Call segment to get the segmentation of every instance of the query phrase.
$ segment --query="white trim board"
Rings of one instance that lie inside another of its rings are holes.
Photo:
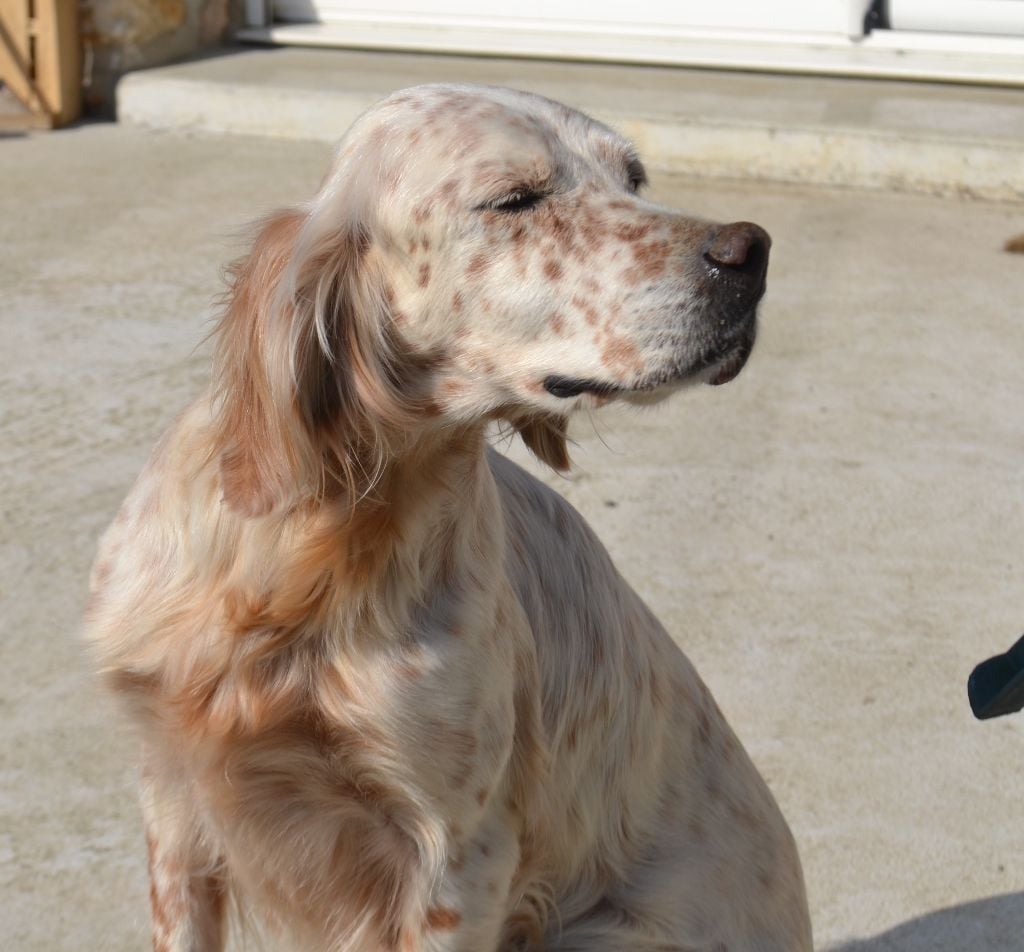
[[[271,0],[275,20],[289,22],[397,22],[427,24],[444,24],[455,29],[482,26],[497,30],[518,29],[632,32],[636,30],[700,31],[797,32],[842,36],[861,36],[870,0],[726,0],[635,0],[628,4],[610,0],[519,0],[515,5],[478,0],[288,0]]]
[[[628,63],[775,72],[970,83],[1024,87],[1024,39],[878,30],[858,41],[811,34],[758,35],[658,30],[654,32],[537,28],[504,29],[436,23],[385,22],[354,19],[347,22],[279,24],[241,29],[237,35],[242,40],[287,45],[296,45]]]

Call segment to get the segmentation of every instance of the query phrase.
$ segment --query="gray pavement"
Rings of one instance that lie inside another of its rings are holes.
[[[1007,645],[1024,627],[1024,257],[1001,251],[1005,239],[1024,230],[1024,206],[782,186],[726,184],[657,175],[652,192],[661,200],[724,220],[750,218],[766,226],[775,239],[761,341],[745,372],[730,386],[692,391],[654,412],[612,411],[578,423],[575,475],[548,477],[591,521],[624,571],[694,660],[778,796],[801,846],[819,948],[856,952],[1002,952],[1021,948],[1024,931],[1024,716],[978,725],[968,714],[963,683],[974,661]],[[107,701],[96,692],[77,636],[93,544],[164,425],[205,380],[208,356],[202,344],[223,263],[237,252],[240,226],[272,207],[309,196],[326,166],[326,145],[227,137],[185,137],[101,124],[0,142],[0,946],[20,952],[126,952],[147,947],[144,850],[133,792],[132,744]]]

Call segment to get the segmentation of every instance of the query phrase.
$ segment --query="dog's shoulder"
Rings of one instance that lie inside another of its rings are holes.
[[[194,540],[190,538],[204,522],[195,518],[195,513],[205,507],[218,511],[217,500],[216,464],[207,441],[210,412],[207,402],[196,401],[178,415],[159,440],[114,518],[101,537],[91,574],[89,599],[84,613],[87,640],[123,647],[127,642],[143,640],[139,632],[146,629],[143,619],[154,613],[153,605],[167,605],[171,592],[185,586],[184,567],[193,557]]]

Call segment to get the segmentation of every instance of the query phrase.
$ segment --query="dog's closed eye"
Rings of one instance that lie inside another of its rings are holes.
[[[505,213],[515,213],[525,211],[537,205],[547,197],[548,193],[539,189],[528,187],[522,187],[510,191],[497,198],[486,203],[480,208]]]

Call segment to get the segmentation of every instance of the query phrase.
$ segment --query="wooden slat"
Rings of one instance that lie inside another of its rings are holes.
[[[56,127],[64,125],[78,117],[81,105],[81,61],[78,22],[78,0],[35,0],[36,8],[35,53],[35,66],[36,84]]]
[[[11,92],[29,108],[35,117],[34,125],[62,126],[78,117],[81,105],[81,61],[77,0],[34,0],[34,17],[29,16],[29,0],[0,0],[0,77]]]
[[[31,26],[29,17],[28,0],[0,0],[0,77],[13,94],[33,112],[44,111],[33,77],[31,58]]]

